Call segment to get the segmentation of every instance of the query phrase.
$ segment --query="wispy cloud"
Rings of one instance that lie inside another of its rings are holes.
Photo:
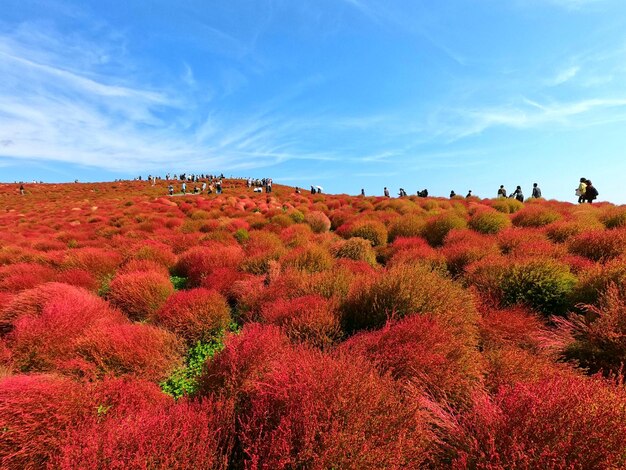
[[[580,66],[571,66],[560,71],[553,77],[547,81],[547,86],[557,86],[569,81],[577,75],[580,70]]]
[[[63,48],[62,35],[40,35],[35,28],[22,27],[18,33],[0,33],[0,73],[5,84],[0,90],[0,156],[11,159],[68,162],[116,171],[131,172],[159,169],[182,165],[186,168],[221,169],[247,169],[272,165],[289,160],[304,159],[330,161],[337,157],[325,152],[311,151],[299,145],[296,134],[303,124],[275,111],[280,98],[255,114],[245,116],[227,115],[217,107],[208,111],[210,117],[198,118],[197,97],[194,91],[196,81],[192,68],[184,62],[180,81],[193,89],[183,92],[174,87],[147,87],[138,80],[119,77],[136,77],[139,72],[134,65],[126,63],[107,64],[105,68],[97,61],[83,61],[79,70],[73,57],[65,59],[55,51]],[[102,55],[99,46],[81,39],[83,57]],[[231,74],[227,78],[225,87],[231,89],[244,84],[244,79]],[[297,95],[303,84],[295,84],[294,90],[285,92],[286,100]],[[114,76],[106,72],[112,67],[116,68]]]
[[[623,120],[623,112],[626,105],[626,98],[594,98],[568,102],[554,102],[545,104],[527,99],[522,99],[519,103],[499,107],[450,110],[436,121],[444,128],[443,133],[450,136],[454,139],[459,139],[478,134],[495,127],[506,127],[518,129],[529,129],[554,125],[567,128],[576,128],[594,125],[597,121],[596,113],[601,112],[604,120],[612,113],[619,120]]]

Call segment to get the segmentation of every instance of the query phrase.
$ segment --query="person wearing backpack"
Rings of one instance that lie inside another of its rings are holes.
[[[586,180],[586,188],[584,196],[585,200],[589,203],[593,203],[593,200],[595,200],[599,194],[596,188],[595,188],[590,180]]]
[[[506,198],[507,196],[507,192],[504,186],[505,185],[500,185],[500,187],[497,192],[497,197],[500,198]]]

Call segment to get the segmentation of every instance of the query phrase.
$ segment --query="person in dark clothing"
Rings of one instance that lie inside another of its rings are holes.
[[[599,194],[596,188],[595,188],[590,180],[586,180],[586,188],[584,196],[584,199],[589,203],[593,203],[593,200],[595,200]]]
[[[508,197],[513,197],[520,202],[523,202],[524,200],[523,192],[522,191],[521,186],[517,185],[516,190]]]
[[[364,198],[365,194],[365,190],[363,189],[361,189],[361,196],[363,196]]]
[[[507,197],[507,192],[504,186],[505,185],[501,185],[497,192],[497,197],[500,198],[502,197],[505,198]]]
[[[450,195],[450,196],[448,197],[453,198],[457,195],[456,194],[454,190],[451,190]]]
[[[532,198],[541,198],[542,196],[541,189],[539,188],[537,183],[534,183],[533,186],[532,194]]]
[[[25,195],[25,190],[23,184],[20,184],[19,190],[21,195]]]
[[[466,196],[466,198],[469,198],[473,196],[472,191],[473,190],[469,190]]]
[[[316,189],[312,184],[311,187],[311,194],[316,194]]]

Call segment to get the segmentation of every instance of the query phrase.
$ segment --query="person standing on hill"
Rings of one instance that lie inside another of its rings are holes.
[[[387,187],[384,187],[384,196],[386,197],[390,197],[390,195],[389,191]]]
[[[453,190],[451,190],[450,195],[450,197],[449,195],[450,199],[454,198],[456,195],[455,191]]]
[[[580,177],[580,182],[578,187],[575,192],[575,193],[578,197],[578,203],[583,203],[585,200],[585,194],[587,185],[586,182],[586,178],[582,177],[581,179]]]
[[[599,194],[596,188],[595,188],[590,180],[587,180],[586,183],[585,200],[589,203],[593,203],[593,200],[595,200]]]
[[[516,189],[509,197],[513,198],[513,197],[520,202],[523,202],[524,200],[523,192],[522,191],[521,186],[517,185]]]
[[[534,183],[533,185],[532,194],[532,198],[541,198],[542,196],[541,189],[539,188],[537,183]]]
[[[186,194],[186,182],[183,182],[181,186],[181,192],[183,195]]]
[[[469,190],[466,196],[466,198],[469,198],[473,196],[472,191],[473,190]]]
[[[500,187],[497,192],[497,197],[500,198],[506,198],[507,196],[507,192],[504,186],[505,185],[500,185]]]
[[[361,192],[361,196],[364,197],[365,195],[365,191],[362,187]]]
[[[19,191],[20,191],[20,195],[25,195],[25,190],[23,184],[20,184]]]

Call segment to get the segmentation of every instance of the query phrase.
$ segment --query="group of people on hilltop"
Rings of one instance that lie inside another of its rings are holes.
[[[201,186],[194,185],[193,189],[189,194],[200,194],[206,192],[211,195],[214,191],[217,195],[222,193],[222,182],[221,178],[216,180],[210,180],[208,187],[206,181],[202,181]],[[182,180],[180,194],[185,195],[187,194],[187,180]],[[168,194],[173,197],[174,194],[174,185],[170,183],[168,186]]]
[[[581,176],[579,184],[574,193],[578,196],[578,203],[582,203],[586,202],[591,203],[596,199],[599,194],[598,190],[594,187],[592,181]]]
[[[266,193],[271,193],[272,191],[273,180],[270,178],[254,179],[249,177],[246,181],[247,188],[253,188],[253,192],[263,192],[264,189]]]
[[[521,202],[525,201],[524,200],[524,196],[522,188],[518,185],[515,190],[507,196],[507,191],[504,186],[505,185],[500,185],[500,186],[497,192],[497,198],[513,198]],[[541,190],[536,182],[533,185],[531,198],[541,198],[542,196]]]

